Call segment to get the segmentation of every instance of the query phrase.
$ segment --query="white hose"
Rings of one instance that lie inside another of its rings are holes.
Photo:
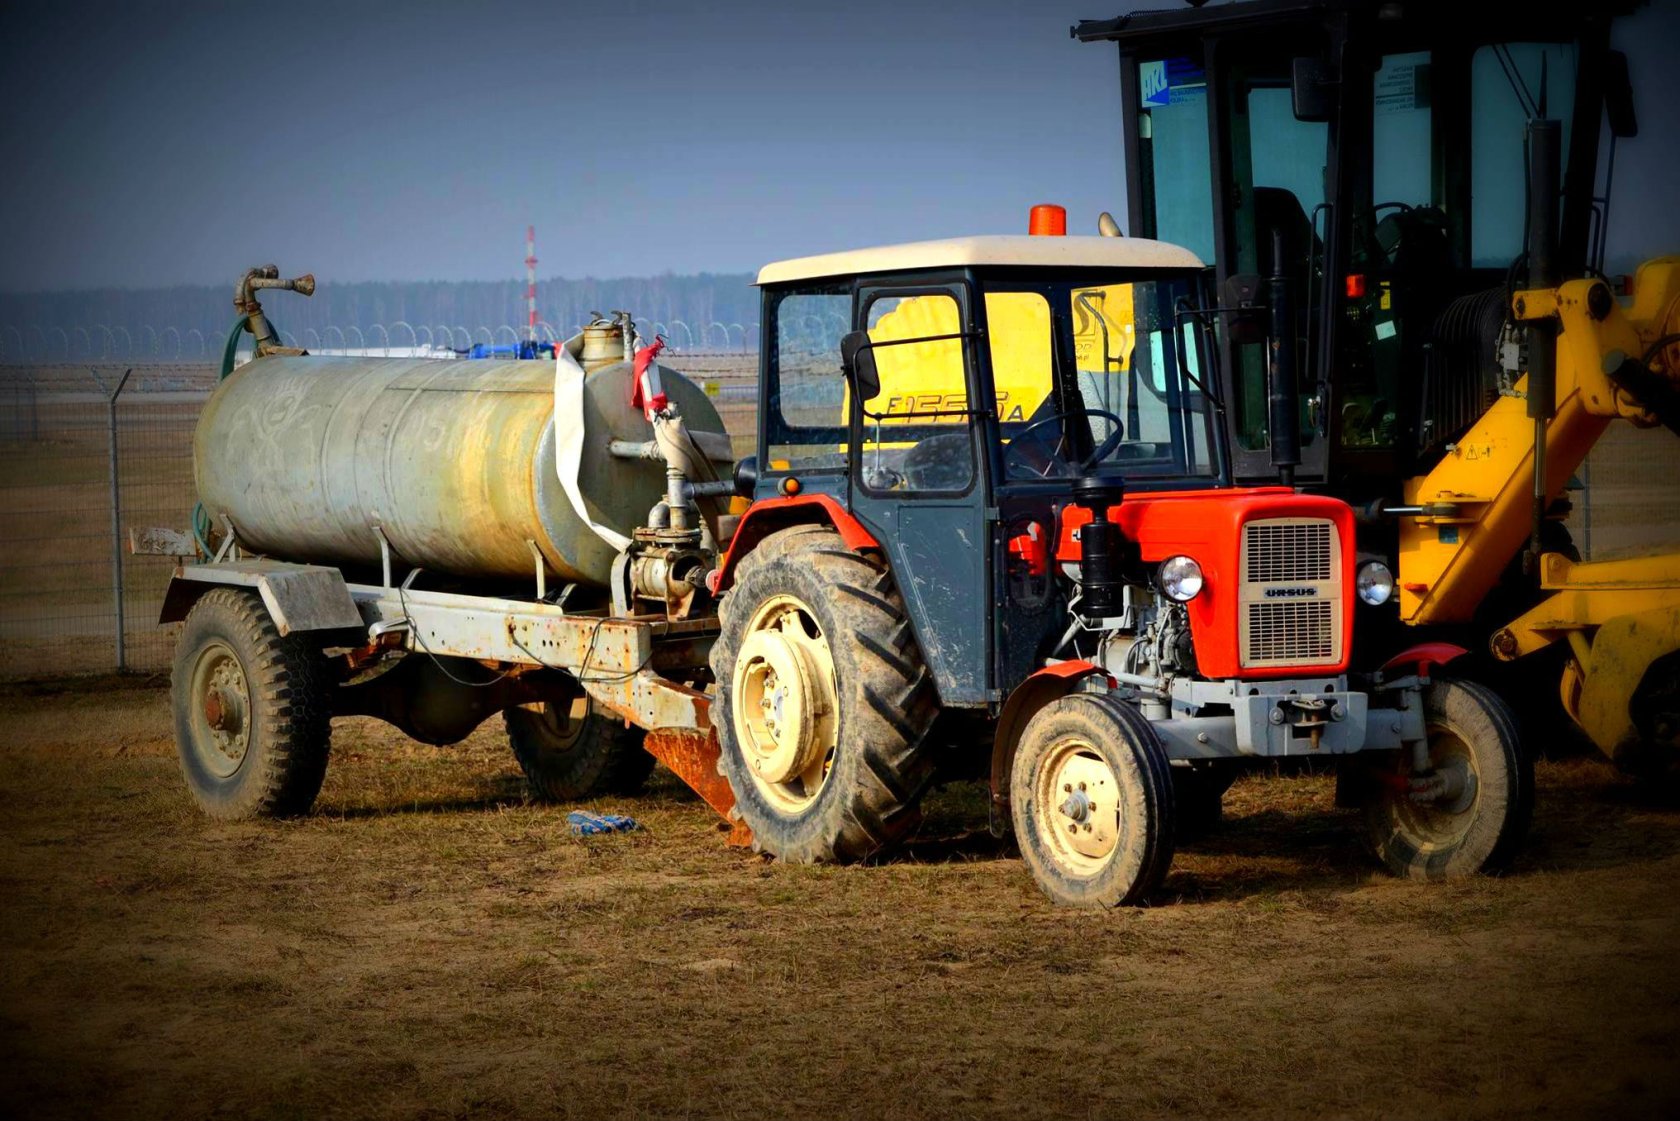
[[[588,512],[578,481],[585,440],[583,398],[585,372],[578,359],[582,346],[581,333],[556,346],[555,401],[554,423],[558,478],[577,516],[602,540],[621,553],[631,544],[629,538],[595,521]],[[576,418],[564,423],[562,418]]]

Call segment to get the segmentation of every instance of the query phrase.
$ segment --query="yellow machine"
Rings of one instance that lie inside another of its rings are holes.
[[[1007,424],[1030,420],[1051,391],[1051,322],[1048,304],[1030,293],[993,292],[985,298],[990,353],[999,420]],[[877,359],[884,383],[906,388],[876,404],[887,418],[883,423],[912,423],[909,413],[948,412],[944,418],[922,418],[919,423],[961,423],[964,398],[959,340],[881,349]],[[1136,332],[1131,284],[1119,284],[1081,291],[1075,297],[1074,346],[1078,370],[1112,375],[1129,371]],[[908,297],[881,316],[868,332],[874,343],[959,333],[957,306],[951,300]]]
[[[1562,665],[1561,704],[1605,753],[1635,770],[1680,760],[1680,555],[1578,562],[1557,519],[1565,486],[1613,421],[1680,430],[1679,259],[1657,256],[1638,270],[1630,303],[1618,300],[1605,276],[1617,143],[1640,135],[1628,58],[1612,46],[1611,28],[1638,0],[1575,4],[1430,0],[1238,0],[1228,4],[1167,7],[1078,24],[1075,38],[1119,46],[1130,234],[1183,244],[1207,261],[1221,297],[1215,327],[1233,484],[1278,482],[1343,498],[1363,512],[1359,549],[1399,572],[1360,625],[1361,663],[1375,669],[1421,638],[1477,651],[1452,668],[1501,690],[1540,745],[1556,727],[1548,694]]]
[[[1528,398],[1532,372],[1516,380],[1512,395],[1500,397],[1428,474],[1407,481],[1404,495],[1415,512],[1400,524],[1399,595],[1401,618],[1414,626],[1459,621],[1493,590],[1509,558],[1530,532],[1537,474],[1547,500],[1557,497],[1610,424],[1619,419],[1644,427],[1676,422],[1670,409],[1680,375],[1680,256],[1649,261],[1637,271],[1631,305],[1624,308],[1601,279],[1572,280],[1554,289],[1519,291],[1511,301],[1514,320],[1556,328],[1555,396],[1549,418],[1531,419]],[[1563,640],[1571,653],[1561,684],[1563,707],[1601,749],[1619,763],[1640,770],[1650,750],[1675,740],[1674,674],[1650,673],[1660,660],[1680,650],[1680,557],[1678,553],[1585,563],[1555,551],[1537,555],[1543,601],[1492,636],[1492,650],[1499,659],[1513,660]]]

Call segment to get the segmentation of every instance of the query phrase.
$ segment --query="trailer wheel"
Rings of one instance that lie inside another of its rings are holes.
[[[585,694],[567,700],[542,703],[539,711],[514,707],[503,714],[511,746],[534,798],[558,802],[577,801],[604,794],[628,795],[639,792],[653,769],[655,758],[643,748],[644,731],[625,727],[621,719],[597,708]]]
[[[172,675],[174,723],[181,769],[192,796],[205,813],[221,819],[299,815],[308,811],[321,787],[328,761],[330,740],[329,679],[318,648],[304,635],[281,636],[258,596],[243,590],[223,587],[206,591],[189,612],[178,640]]]
[[[1423,694],[1431,766],[1446,788],[1434,801],[1417,801],[1408,789],[1413,776],[1410,751],[1390,752],[1365,782],[1364,815],[1367,840],[1376,856],[1396,875],[1419,880],[1441,880],[1504,869],[1522,843],[1531,818],[1534,798],[1532,761],[1519,745],[1516,721],[1503,701],[1487,687],[1438,675]]]
[[[1014,829],[1023,858],[1039,887],[1055,903],[1072,906],[1109,907],[1144,903],[1164,880],[1173,856],[1176,811],[1173,770],[1156,731],[1135,708],[1108,695],[1077,693],[1053,701],[1035,714],[1023,731],[1012,769],[1010,794]]]
[[[720,609],[722,629],[710,655],[718,689],[712,712],[721,747],[721,765],[757,847],[791,863],[861,860],[903,839],[920,821],[918,804],[933,775],[933,759],[925,738],[937,712],[935,695],[901,600],[884,565],[848,549],[833,529],[801,525],[772,534],[747,555]]]

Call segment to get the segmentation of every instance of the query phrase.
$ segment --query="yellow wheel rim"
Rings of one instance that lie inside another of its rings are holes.
[[[784,594],[770,597],[757,608],[748,624],[732,674],[733,729],[753,783],[773,806],[786,812],[799,812],[815,800],[832,769],[836,745],[839,707],[833,660],[828,641],[810,608],[796,597]]]
[[[1037,772],[1034,788],[1034,818],[1043,849],[1053,854],[1058,863],[1075,875],[1091,875],[1103,869],[1118,847],[1122,822],[1118,780],[1114,771],[1093,745],[1077,737],[1065,737],[1051,746]]]

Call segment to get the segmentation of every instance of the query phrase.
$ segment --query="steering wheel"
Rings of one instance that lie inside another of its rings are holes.
[[[1030,437],[1037,431],[1075,416],[1098,417],[1111,422],[1112,429],[1108,436],[1086,457],[1074,466],[1076,475],[1088,474],[1094,466],[1113,452],[1124,438],[1124,424],[1118,416],[1106,410],[1087,408],[1054,413],[1030,423],[1010,440],[1004,456],[1006,477],[1009,473],[1010,457],[1020,449],[1033,446]],[[1039,477],[1049,477],[1052,466],[1063,462],[1058,455],[1063,441],[1059,441],[1045,461],[1043,469],[1034,471]],[[1034,470],[1030,464],[1022,464],[1029,470]]]

